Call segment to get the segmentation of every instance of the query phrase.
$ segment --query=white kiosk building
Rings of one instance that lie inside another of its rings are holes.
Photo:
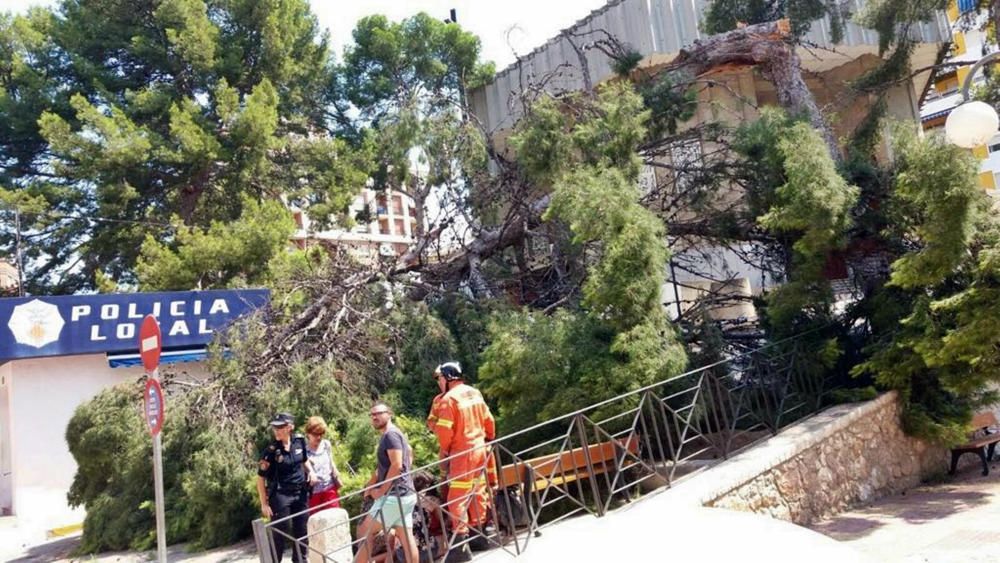
[[[0,517],[7,521],[0,529],[0,544],[4,544],[8,529],[19,528],[17,538],[30,538],[33,543],[63,531],[78,529],[84,518],[83,508],[69,508],[66,497],[77,468],[63,435],[76,407],[106,388],[122,382],[135,381],[144,376],[138,353],[138,330],[144,316],[151,313],[160,321],[164,348],[161,363],[189,362],[181,366],[165,366],[166,370],[174,369],[178,377],[203,378],[208,374],[202,360],[214,333],[244,314],[268,303],[268,290],[223,290],[207,291],[0,298]]]

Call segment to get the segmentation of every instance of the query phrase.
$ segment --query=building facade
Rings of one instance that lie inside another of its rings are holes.
[[[586,65],[581,64],[577,46],[608,33],[644,55],[638,66],[650,72],[671,62],[683,48],[704,37],[699,25],[711,0],[612,0],[496,75],[493,82],[470,92],[471,109],[502,151],[507,137],[520,116],[523,106],[516,98],[529,87],[541,88],[553,95],[582,90],[588,84],[598,84],[615,76],[610,60],[600,49],[585,50]],[[850,82],[880,64],[877,32],[848,22],[841,43],[833,42],[829,20],[817,20],[802,40],[811,47],[799,50],[803,76],[819,107],[827,116],[835,137],[848,139],[867,114],[874,100],[850,90]],[[668,313],[675,317],[711,297],[718,301],[710,306],[715,319],[737,321],[756,317],[748,298],[779,282],[741,258],[752,249],[714,247],[705,241],[669,239],[675,261],[687,259],[698,264],[698,272],[670,267],[661,294]],[[705,123],[738,124],[756,119],[761,107],[778,105],[776,89],[753,67],[714,69],[710,80],[715,86],[697,88],[697,112],[680,130],[688,132]],[[891,88],[887,95],[888,117],[917,123],[920,117],[920,95],[933,78],[929,69]],[[912,54],[912,67],[918,69],[932,66],[952,34],[945,14],[934,14],[931,20],[914,28],[918,42]],[[694,135],[670,145],[662,164],[673,164],[673,169],[697,167],[718,147]],[[676,187],[686,180],[666,166],[647,166],[640,179],[640,190],[673,181]],[[847,268],[832,268],[831,279],[848,278]],[[864,0],[848,2],[855,13],[863,7]],[[887,138],[878,150],[884,158],[889,154]],[[725,203],[727,193],[721,193],[720,202]]]
[[[4,259],[0,259],[0,296],[16,293],[19,284],[19,280],[17,268],[12,264]]]
[[[183,382],[208,378],[209,372],[203,361],[207,344],[235,319],[269,302],[268,290],[219,290],[205,291],[0,298],[0,516],[15,516],[16,538],[37,543],[44,540],[48,531],[78,528],[84,519],[84,509],[67,506],[67,495],[77,468],[65,439],[66,428],[77,407],[108,387],[123,383],[140,381],[144,373],[138,353],[138,330],[145,315],[152,314],[160,321],[162,337],[164,371]],[[7,535],[11,526],[0,526],[0,559],[4,559],[4,547],[17,547]],[[167,391],[165,425],[171,424],[169,387]],[[141,391],[137,389],[136,404],[141,404]],[[148,433],[145,427],[137,427],[136,433]]]
[[[973,65],[985,56],[997,51],[996,41],[989,41],[983,26],[987,18],[987,13],[977,11],[977,0],[951,0],[946,11],[946,17],[952,33],[952,44],[945,62],[960,65],[937,73],[932,86],[928,88],[921,109],[921,121],[925,131],[943,133],[944,125],[949,113],[963,101],[961,89]],[[972,152],[980,160],[979,184],[986,192],[995,197],[1000,197],[1000,133],[985,144],[974,148]],[[981,71],[972,80],[971,90],[984,83],[985,77]]]
[[[414,241],[414,237],[418,231],[418,214],[413,198],[406,193],[391,190],[383,191],[365,187],[357,195],[349,208],[349,214],[357,222],[350,229],[317,229],[316,224],[309,219],[308,214],[301,210],[292,209],[297,228],[292,238],[294,243],[300,248],[305,248],[313,244],[328,244],[344,247],[358,260],[366,263],[377,260],[381,257],[394,258],[403,255]]]

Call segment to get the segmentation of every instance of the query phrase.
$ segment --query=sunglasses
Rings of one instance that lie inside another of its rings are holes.
[[[373,411],[375,412],[370,412],[370,416],[373,417],[389,413],[389,411]]]

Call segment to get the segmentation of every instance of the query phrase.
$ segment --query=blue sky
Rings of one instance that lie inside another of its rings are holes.
[[[420,10],[445,20],[451,8],[456,9],[459,23],[480,37],[483,44],[483,59],[495,61],[499,70],[515,60],[511,48],[521,54],[527,53],[603,4],[608,0],[362,0],[311,0],[313,9],[322,25],[329,29],[338,55],[350,38],[350,32],[359,17],[380,12],[397,21]],[[32,5],[54,5],[53,0],[0,0],[3,9],[22,12]]]

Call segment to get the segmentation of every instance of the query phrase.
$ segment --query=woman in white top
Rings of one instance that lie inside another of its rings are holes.
[[[332,447],[329,441],[324,438],[327,428],[325,421],[321,416],[311,416],[307,421],[305,428],[307,436],[307,454],[313,468],[315,478],[308,504],[310,509],[318,507],[322,509],[339,507],[339,489],[341,485],[337,468],[333,460]]]

